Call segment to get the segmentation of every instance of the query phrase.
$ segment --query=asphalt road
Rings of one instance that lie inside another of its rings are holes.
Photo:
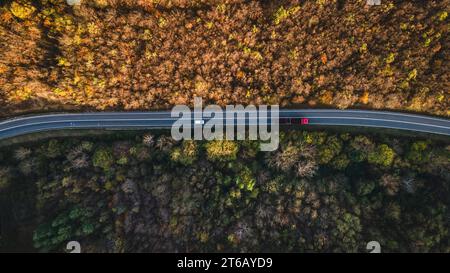
[[[135,129],[170,128],[177,118],[172,118],[170,112],[166,111],[156,111],[152,112],[95,112],[62,114],[50,114],[20,117],[6,120],[0,122],[0,139],[8,138],[30,133],[52,130],[69,129]],[[357,126],[398,129],[403,130],[408,130],[414,132],[423,132],[450,136],[450,120],[448,119],[430,117],[410,114],[380,111],[350,110],[312,109],[303,109],[301,110],[280,110],[280,118],[309,118],[309,126],[331,125],[336,126]],[[245,124],[249,123],[248,117],[244,120],[235,120],[236,123]],[[305,126],[303,125],[289,125],[292,126]],[[205,122],[209,119],[204,118]]]

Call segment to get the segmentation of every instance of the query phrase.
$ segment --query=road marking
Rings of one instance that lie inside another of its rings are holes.
[[[300,115],[304,113],[327,113],[325,112],[341,114],[350,113],[368,114],[373,115],[383,115],[400,116],[416,118],[420,119],[424,119],[435,120],[441,122],[450,122],[444,117],[440,118],[434,117],[424,116],[417,114],[403,113],[383,111],[373,110],[374,111],[366,110],[357,110],[347,109],[343,110],[333,109],[303,109],[299,110],[291,109],[279,109],[280,113],[287,113],[298,114]],[[74,113],[66,113],[46,114],[42,114],[33,116],[15,117],[8,119],[6,119],[2,122],[0,122],[0,126],[12,122],[33,119],[39,118],[52,117],[52,118],[63,117],[89,116],[114,115],[170,115],[171,111],[163,111],[145,112],[137,111],[135,112],[96,112]],[[257,111],[249,111],[247,113],[259,112]],[[246,112],[244,111],[238,111],[236,113]]]
[[[40,125],[45,124],[66,123],[72,123],[68,126],[63,124],[58,128],[97,128],[112,127],[116,128],[125,127],[155,127],[152,125],[147,124],[143,125],[101,125],[100,122],[109,122],[132,121],[173,121],[178,119],[176,118],[169,118],[161,119],[128,119],[124,118],[118,119],[85,120],[68,120],[48,121],[29,124],[23,124],[1,129],[0,128],[0,132],[11,130],[17,128]],[[435,132],[439,134],[450,135],[450,130],[450,126],[442,126],[431,124],[420,123],[385,119],[362,118],[360,117],[309,117],[313,121],[316,119],[335,119],[356,120],[377,121],[416,125],[424,127],[431,127],[447,129],[449,130],[449,133]],[[419,131],[433,133],[432,131],[428,131],[416,129],[402,128],[388,126],[382,125],[367,125],[355,123],[355,124],[326,123],[325,123],[324,125],[350,126],[369,127],[379,127],[397,129],[413,131]],[[97,123],[97,125],[71,125],[76,122],[89,123]],[[243,119],[233,118],[223,118],[224,121],[231,120],[235,120],[240,121]],[[313,122],[309,125],[322,125],[320,124],[315,124]],[[157,126],[164,127],[164,125],[155,125]],[[247,117],[245,121],[249,120]]]

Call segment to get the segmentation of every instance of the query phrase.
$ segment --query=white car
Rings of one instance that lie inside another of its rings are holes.
[[[203,125],[204,124],[204,120],[195,120],[194,123],[196,125]]]

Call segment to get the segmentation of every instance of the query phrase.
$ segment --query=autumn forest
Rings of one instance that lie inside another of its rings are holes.
[[[450,142],[448,136],[433,136],[415,132],[342,127],[299,126],[295,127],[281,126],[279,150],[268,152],[260,151],[260,142],[247,140],[175,141],[167,130],[103,131],[47,132],[12,140],[0,140],[0,252],[65,252],[67,242],[77,240],[86,252],[366,252],[366,243],[375,240],[381,244],[383,252],[450,252]],[[202,97],[204,104],[279,104],[281,108],[323,108],[389,110],[399,112],[411,112],[448,118],[450,114],[449,0],[410,1],[383,0],[380,6],[369,6],[362,0],[82,0],[80,5],[69,5],[67,0],[1,0],[0,5],[0,119],[35,113],[96,111],[167,110],[178,104],[192,105],[194,96]]]

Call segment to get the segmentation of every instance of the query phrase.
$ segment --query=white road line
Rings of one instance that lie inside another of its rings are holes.
[[[279,111],[282,113],[290,113],[294,114],[311,113],[327,113],[325,112],[332,113],[342,114],[349,113],[354,113],[376,115],[384,115],[401,116],[421,119],[425,119],[438,121],[443,122],[447,121],[445,117],[441,118],[424,116],[417,114],[401,113],[395,112],[381,111],[373,110],[375,111],[363,110],[349,110],[327,109],[303,109],[299,110],[289,109],[280,109]],[[153,112],[96,112],[74,113],[66,113],[44,114],[33,116],[17,117],[5,120],[2,122],[0,122],[0,125],[5,124],[12,122],[39,118],[52,117],[64,117],[85,116],[108,115],[166,115],[164,114],[170,115],[171,111],[157,111]],[[252,113],[256,111],[239,111],[235,113]],[[208,110],[203,112],[209,112]]]
[[[87,120],[67,120],[47,121],[28,124],[23,124],[1,129],[0,128],[0,132],[11,130],[17,128],[40,125],[45,124],[66,123],[70,122],[74,123],[79,122],[83,123],[102,122],[110,122],[133,121],[173,121],[178,119],[176,118],[152,119],[130,119],[122,118],[120,119],[109,119]],[[450,131],[450,126],[442,126],[430,124],[413,122],[384,119],[365,118],[359,117],[310,117],[310,119],[334,119],[357,120],[375,121],[390,122],[404,124],[409,124],[421,126],[426,127],[431,127],[447,129]],[[360,124],[354,123],[356,124],[344,124],[347,126],[370,126],[368,125]],[[113,126],[117,127],[132,127],[138,125],[115,125]],[[241,120],[243,119],[231,118],[223,118],[224,121],[231,120]],[[417,129],[402,128],[398,128],[398,129],[415,131]],[[103,125],[98,124],[97,127],[107,127],[112,125]],[[83,126],[88,127],[88,125],[77,125],[76,127],[82,128]],[[338,123],[327,123],[326,125],[334,125],[332,124],[341,125]],[[74,127],[72,125],[66,126],[62,125],[66,128]],[[321,125],[319,124],[311,123],[311,125]],[[147,125],[139,125],[143,127],[150,125],[146,124]],[[192,121],[194,119],[188,119]],[[380,125],[379,127],[385,127]],[[377,127],[375,125],[372,127]],[[248,120],[247,118],[244,120]]]

